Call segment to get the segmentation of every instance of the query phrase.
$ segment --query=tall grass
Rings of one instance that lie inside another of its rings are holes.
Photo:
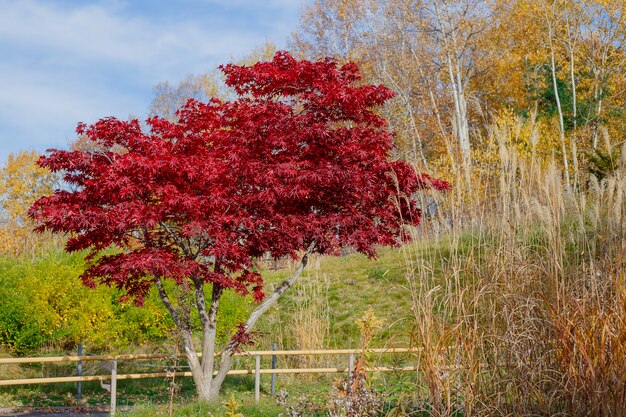
[[[314,258],[311,263],[309,273],[295,286],[290,302],[290,313],[286,318],[281,329],[282,335],[280,339],[281,347],[288,346],[293,349],[300,350],[322,350],[328,347],[330,326],[329,317],[328,286],[328,278],[320,272],[319,258]],[[325,357],[305,355],[286,359],[291,366],[304,368],[308,367],[325,366]]]
[[[614,416],[626,415],[626,172],[623,159],[621,167],[603,180],[577,173],[585,182],[569,193],[562,179],[563,175],[552,160],[539,158],[534,151],[521,154],[513,144],[511,129],[495,128],[489,134],[498,155],[490,171],[476,172],[472,189],[456,189],[447,206],[432,221],[449,237],[450,247],[424,246],[426,227],[417,232],[413,243],[403,249],[407,270],[406,285],[411,298],[412,343],[421,349],[415,358],[420,369],[414,402],[425,405],[435,416],[464,415],[537,415]]]

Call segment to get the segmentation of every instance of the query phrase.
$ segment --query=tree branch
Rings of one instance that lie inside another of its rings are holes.
[[[273,293],[264,299],[251,314],[245,325],[245,330],[248,331],[254,326],[262,314],[266,312],[271,306],[275,304],[279,297],[290,288],[291,288],[300,276],[306,266],[308,261],[308,257],[312,252],[316,242],[312,242],[309,246],[304,254],[298,267],[292,276],[286,279],[275,289]]]
[[[211,302],[210,308],[207,313],[206,306],[206,300],[204,294],[204,283],[200,278],[193,281],[196,288],[196,303],[202,325],[203,333],[202,352],[203,356],[202,361],[202,368],[204,375],[212,375],[214,363],[216,331],[217,315],[219,303],[223,291],[223,287],[215,283],[213,284]]]
[[[277,302],[278,298],[290,288],[292,287],[301,275],[308,262],[308,258],[314,249],[316,243],[314,240],[308,247],[300,262],[300,263],[294,274],[286,279],[267,297],[260,303],[250,315],[244,326],[244,331],[250,331],[261,316],[264,313]],[[213,380],[212,385],[220,387],[226,375],[230,369],[232,355],[239,346],[239,342],[232,337],[231,340],[222,353],[219,370]]]
[[[186,313],[182,320],[179,313],[173,305],[166,292],[160,277],[155,277],[155,284],[159,293],[160,297],[173,319],[175,324],[180,332],[181,337],[183,341],[184,349],[195,381],[197,382],[205,380],[204,375],[201,371],[201,367],[199,359],[194,349],[188,313],[184,306],[182,311]],[[181,303],[186,303],[185,297],[182,297]]]
[[[164,222],[158,222],[159,226],[165,231],[167,235],[172,241],[176,245],[182,250],[184,255],[191,258],[191,250],[189,245],[184,242],[180,241],[177,237],[180,231],[175,232],[171,230],[169,226]]]
[[[164,288],[161,278],[157,276],[154,279],[159,295],[170,314],[176,326],[181,330],[183,329],[178,312],[172,303]]]

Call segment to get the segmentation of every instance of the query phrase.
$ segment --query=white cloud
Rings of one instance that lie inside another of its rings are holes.
[[[110,90],[91,83],[86,79],[76,79],[71,83],[61,80],[52,82],[38,72],[24,68],[19,72],[0,64],[0,78],[2,85],[0,92],[0,140],[1,145],[0,156],[3,160],[9,152],[15,152],[21,149],[34,149],[42,151],[50,147],[63,147],[70,141],[75,139],[74,130],[78,121],[93,122],[101,117],[111,115],[121,118],[125,118],[135,111],[145,106],[141,97]]]
[[[4,86],[0,91],[0,100],[3,110],[0,117],[3,123],[12,124],[46,125],[60,123],[64,125],[69,124],[75,124],[79,121],[89,121],[95,117],[109,114],[124,118],[132,111],[133,107],[142,103],[140,98],[100,88],[82,79],[78,79],[73,83],[50,83],[41,73],[24,68],[15,73],[15,68],[0,64],[0,77]]]
[[[267,19],[261,24],[240,25],[247,16],[237,13],[238,27],[225,16],[213,16],[201,21],[194,16],[182,20],[169,16],[134,16],[127,12],[127,4],[71,2],[72,6],[50,1],[20,0],[0,0],[0,52],[4,58],[0,63],[0,158],[17,149],[55,145],[64,147],[78,121],[90,122],[107,115],[126,117],[130,112],[142,117],[148,109],[152,85],[164,80],[176,81],[188,74],[207,71],[262,44],[265,40],[280,41],[289,34],[290,24],[281,18],[292,13],[301,4],[300,0],[267,0],[263,2],[248,0],[205,0],[212,4],[245,9],[248,14],[256,7],[264,10],[263,16],[269,16],[268,8],[282,11],[274,13],[275,21]],[[269,33],[259,33],[259,27],[269,28]],[[249,19],[261,18],[252,14]]]
[[[100,5],[85,5],[71,9],[63,9],[52,4],[25,0],[2,5],[2,12],[0,16],[0,39],[8,41],[25,48],[46,48],[48,52],[58,52],[68,59],[79,60],[112,62],[118,65],[130,65],[148,71],[155,66],[180,66],[203,58],[214,59],[226,55],[243,51],[258,39],[257,34],[250,32],[234,31],[211,22],[202,26],[195,22],[172,21],[168,24],[117,14]]]

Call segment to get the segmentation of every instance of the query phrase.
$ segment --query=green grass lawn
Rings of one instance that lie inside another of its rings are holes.
[[[282,342],[287,348],[294,340],[277,340],[293,320],[289,320],[302,309],[303,299],[314,297],[327,312],[330,328],[324,344],[328,347],[346,348],[359,347],[360,337],[356,322],[368,308],[372,307],[378,318],[385,320],[383,327],[377,334],[371,346],[381,347],[385,344],[404,346],[408,343],[408,333],[411,329],[411,294],[407,286],[407,274],[413,274],[420,258],[428,259],[434,268],[433,276],[440,275],[441,265],[449,257],[451,243],[447,238],[429,241],[417,241],[398,248],[379,248],[376,260],[357,253],[342,256],[313,256],[299,281],[278,301],[278,307],[266,314],[259,322],[258,329],[261,333],[259,343],[263,349],[270,349],[273,342]],[[269,290],[292,272],[294,266],[274,271],[265,269],[262,273]],[[475,238],[467,234],[456,246],[459,251],[467,250],[467,241]]]

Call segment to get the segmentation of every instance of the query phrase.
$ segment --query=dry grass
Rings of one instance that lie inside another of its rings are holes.
[[[478,173],[475,179],[482,189],[480,196],[472,190],[460,190],[464,195],[447,199],[451,203],[436,222],[439,227],[446,224],[451,246],[445,253],[434,249],[426,253],[405,248],[406,280],[412,303],[413,343],[424,349],[416,358],[421,370],[415,397],[432,407],[434,416],[465,415],[538,415],[615,416],[626,415],[626,238],[626,172],[623,167],[600,183],[591,176],[586,185],[568,193],[562,181],[562,174],[552,161],[542,161],[531,153],[530,157],[520,158],[503,128],[493,133],[499,155],[497,168],[489,173]],[[422,236],[417,235],[413,245],[424,248]]]
[[[329,318],[328,287],[328,278],[319,272],[319,260],[313,260],[310,274],[297,284],[292,295],[292,312],[287,321],[284,332],[283,344],[289,345],[298,350],[321,350],[328,347],[330,325]],[[304,356],[296,358],[296,367],[314,367],[323,363],[324,358],[317,356]]]

